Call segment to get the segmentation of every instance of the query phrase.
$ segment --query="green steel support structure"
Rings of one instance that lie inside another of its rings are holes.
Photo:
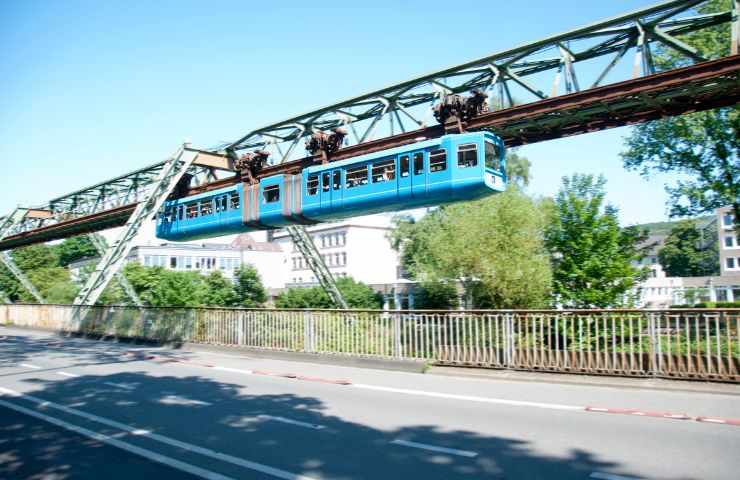
[[[473,127],[491,130],[502,136],[509,147],[709,108],[733,105],[740,90],[740,37],[739,0],[731,0],[727,11],[702,13],[709,0],[670,0],[421,76],[252,130],[238,139],[203,152],[225,160],[255,148],[271,152],[271,164],[265,169],[266,175],[317,160],[302,153],[299,143],[312,133],[344,126],[349,132],[347,152],[355,152],[399,138],[408,139],[445,133],[430,113],[433,106],[448,95],[481,90],[487,94],[489,110]],[[144,220],[140,206],[151,218],[154,198],[161,200],[161,178],[173,176],[171,161],[165,161],[57,198],[35,208],[46,215],[27,216],[9,226],[0,238],[0,252],[25,245],[126,225],[126,245]],[[692,76],[685,77],[686,88],[667,91],[656,90],[652,97],[629,91],[630,82],[642,85],[652,78],[662,78],[652,58],[662,50],[669,50],[683,57],[685,69],[711,63],[686,42],[687,35],[707,29],[724,29],[729,40],[723,70],[714,80],[705,74],[692,102]],[[187,175],[191,191],[240,181],[231,168],[207,162],[180,162],[174,167],[180,177]],[[96,297],[97,291],[121,264],[120,251],[101,264],[96,287],[86,287],[76,301],[83,304]],[[624,86],[625,94],[618,113],[600,97],[602,89],[611,86]],[[321,261],[307,258],[308,264],[316,266],[316,278],[332,278],[322,273]],[[290,233],[294,239],[311,238],[298,226]],[[539,109],[550,108],[547,114],[516,114]],[[564,107],[569,99],[585,97],[582,102]],[[316,248],[306,247],[304,255],[313,256]],[[111,248],[117,251],[129,249],[115,243]]]

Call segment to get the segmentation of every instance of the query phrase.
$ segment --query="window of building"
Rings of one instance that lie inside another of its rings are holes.
[[[400,177],[407,177],[409,174],[409,159],[408,155],[405,155],[400,157],[399,163]]]
[[[149,255],[144,255],[144,265],[147,266],[152,266],[152,257]]]
[[[385,182],[395,180],[395,159],[391,159],[376,163],[372,164],[372,175],[373,183]]]
[[[194,265],[195,269],[200,269],[201,267],[201,261],[200,257],[194,257],[195,261],[194,260]]]
[[[193,258],[192,256],[188,256],[186,257],[185,258],[185,269],[191,269],[193,264]]]
[[[346,188],[352,188],[368,184],[368,175],[367,166],[362,166],[360,167],[348,168],[346,174]],[[335,172],[335,176],[338,172]]]
[[[232,209],[239,209],[240,205],[240,201],[238,192],[231,192],[229,198],[229,208]]]
[[[342,265],[346,265],[347,263],[347,256],[346,252],[342,252]]]
[[[263,203],[271,203],[279,201],[280,195],[280,189],[279,185],[272,185],[264,187],[263,192]]]
[[[732,226],[733,220],[732,215],[729,213],[727,213],[723,215],[723,225],[726,226]]]
[[[477,146],[474,144],[465,144],[458,147],[458,167],[463,168],[473,167],[477,165]]]
[[[220,257],[219,260],[219,269],[221,270],[225,270],[226,268],[226,260],[224,257]]]
[[[735,262],[735,258],[731,257],[727,257],[729,258],[726,258],[726,269],[734,269],[736,265]]]
[[[485,166],[494,170],[500,170],[500,163],[498,147],[491,142],[485,141]]]
[[[653,256],[650,258],[651,264],[653,264],[654,265],[658,263],[657,257]]]
[[[317,174],[309,175],[307,181],[307,191],[308,195],[314,195],[318,193],[319,185],[319,178]]]
[[[341,235],[341,244],[342,246],[346,245],[346,232],[342,232]]]
[[[413,155],[414,174],[419,175],[424,173],[424,156],[422,152],[418,152]]]
[[[433,173],[442,171],[446,170],[447,166],[447,158],[446,151],[443,149],[430,152],[430,172]]]
[[[724,239],[724,246],[727,247],[733,247],[734,243],[734,236],[725,236]]]

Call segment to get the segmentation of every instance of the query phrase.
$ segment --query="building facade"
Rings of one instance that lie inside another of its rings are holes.
[[[717,210],[717,223],[719,242],[719,256],[721,276],[737,277],[740,282],[740,232],[735,231],[734,226],[734,218],[730,207],[725,207]]]

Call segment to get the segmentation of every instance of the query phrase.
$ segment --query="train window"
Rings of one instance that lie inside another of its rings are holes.
[[[263,195],[264,203],[268,203],[277,202],[280,197],[280,189],[279,185],[272,185],[264,187],[263,191]]]
[[[179,221],[183,220],[184,214],[184,206],[181,205],[177,207],[178,214],[177,217]]]
[[[499,150],[497,146],[490,142],[486,141],[485,144],[485,163],[486,167],[496,170],[500,170],[500,165]]]
[[[409,158],[407,155],[403,155],[405,156],[400,157],[399,163],[400,167],[400,177],[407,177],[409,174]]]
[[[239,193],[237,192],[231,192],[229,198],[229,208],[232,209],[239,209],[240,205]]]
[[[218,213],[226,210],[226,197],[224,196],[218,196],[220,197],[216,197],[215,202],[216,212]]]
[[[308,195],[314,195],[318,193],[319,181],[318,175],[309,175],[307,181],[307,191]]]
[[[422,152],[419,152],[414,154],[413,158],[414,168],[414,173],[415,175],[419,175],[424,173],[424,156]]]
[[[441,149],[430,152],[430,173],[438,172],[446,170],[447,166],[447,155],[445,149]]]
[[[330,174],[327,172],[322,175],[322,191],[326,192],[330,190]]]
[[[188,219],[194,218],[198,217],[198,203],[196,202],[191,202],[186,205],[186,215]]]
[[[473,167],[477,165],[477,146],[474,144],[465,144],[458,147],[458,167],[463,168]]]
[[[333,189],[338,191],[341,187],[341,171],[337,170],[333,172]]]
[[[202,200],[200,203],[200,216],[204,216],[209,215],[213,213],[213,201],[212,199],[208,199],[206,200]]]
[[[174,219],[173,214],[173,210],[171,207],[167,207],[164,212],[163,221],[167,223],[171,223]]]
[[[367,164],[360,167],[348,168],[346,172],[346,188],[352,188],[365,185],[368,183],[368,173]],[[336,171],[335,175],[340,172]]]
[[[395,166],[395,161],[396,160],[393,159],[373,164],[372,169],[372,173],[373,183],[389,181],[395,180],[396,175]],[[408,164],[408,157],[405,157],[407,162]]]

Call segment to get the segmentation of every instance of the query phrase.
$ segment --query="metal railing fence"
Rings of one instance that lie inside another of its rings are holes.
[[[74,318],[74,307],[66,305],[0,305],[0,324],[40,328],[96,335],[249,347],[287,351],[422,360],[437,364],[579,373],[686,378],[740,382],[740,309],[485,311],[408,311],[223,309],[213,308],[141,308],[121,306],[91,306],[84,318]]]

